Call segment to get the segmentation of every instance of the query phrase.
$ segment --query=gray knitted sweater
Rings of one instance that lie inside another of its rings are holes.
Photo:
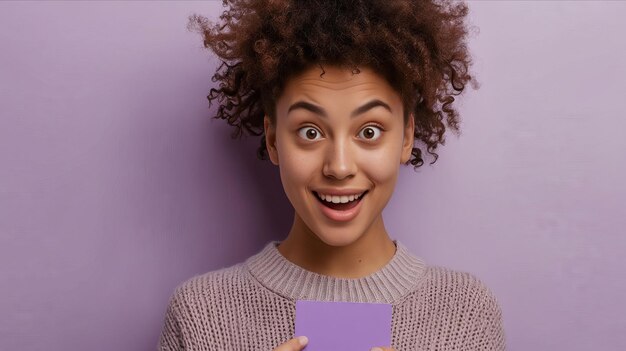
[[[269,242],[263,250],[239,264],[193,277],[177,286],[169,301],[157,350],[191,350],[198,351],[221,350],[257,350],[270,351],[280,344],[295,336],[295,300],[392,303],[392,347],[399,351],[506,350],[501,310],[495,297],[479,279],[468,273],[425,264],[423,260],[411,254],[405,246],[396,240],[396,252],[391,260],[380,270],[368,276],[356,279],[330,277],[308,271],[288,261],[277,249],[277,241]]]

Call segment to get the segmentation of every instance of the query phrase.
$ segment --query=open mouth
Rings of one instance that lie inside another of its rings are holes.
[[[357,198],[353,196],[345,197],[340,196],[329,198],[322,199],[320,195],[317,192],[313,191],[314,195],[320,203],[329,208],[336,211],[345,211],[353,208],[358,205],[359,202],[364,198],[368,191],[366,191]]]

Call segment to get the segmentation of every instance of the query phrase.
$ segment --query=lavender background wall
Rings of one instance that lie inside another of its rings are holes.
[[[276,167],[255,160],[256,138],[232,142],[222,121],[210,121],[205,97],[216,61],[202,48],[199,36],[186,31],[186,17],[196,11],[216,18],[222,2],[1,2],[0,9],[0,350],[155,350],[168,297],[177,284],[194,275],[240,262],[260,249],[267,241],[284,238],[293,213],[282,191]],[[509,350],[620,350],[626,348],[624,229],[626,225],[626,155],[624,82],[626,78],[626,46],[624,42],[626,2],[471,2],[471,20],[481,31],[470,40],[481,90],[469,90],[462,100],[463,132],[460,138],[450,135],[436,163],[417,172],[404,168],[396,194],[384,214],[391,234],[429,262],[475,273],[495,292],[503,308]]]

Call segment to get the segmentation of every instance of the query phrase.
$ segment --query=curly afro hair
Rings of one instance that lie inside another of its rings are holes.
[[[453,106],[454,96],[460,94],[469,81],[476,90],[479,84],[468,72],[471,61],[466,42],[468,29],[464,21],[468,13],[467,4],[457,1],[400,0],[223,0],[224,10],[216,24],[197,13],[189,17],[188,29],[200,33],[204,40],[204,47],[212,50],[222,61],[212,78],[212,82],[219,82],[219,88],[212,88],[208,96],[209,107],[215,99],[220,105],[215,118],[226,120],[228,124],[235,127],[233,138],[239,137],[245,132],[262,138],[257,154],[260,159],[267,159],[263,122],[265,114],[275,123],[275,104],[289,78],[314,65],[322,66],[327,64],[350,68],[357,74],[359,65],[370,67],[387,79],[400,95],[403,102],[405,124],[410,116],[415,120],[414,139],[426,145],[427,152],[434,156],[433,164],[439,156],[434,152],[439,144],[445,145],[444,115],[449,128],[459,135],[459,114]],[[414,147],[409,162],[416,168],[423,164],[421,148]]]

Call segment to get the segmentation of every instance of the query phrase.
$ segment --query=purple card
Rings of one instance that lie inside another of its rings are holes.
[[[368,351],[375,346],[389,346],[391,342],[391,331],[392,309],[391,304],[365,303],[328,302],[297,300],[296,305],[295,336],[303,335],[309,337],[309,343],[304,350],[309,351]]]

